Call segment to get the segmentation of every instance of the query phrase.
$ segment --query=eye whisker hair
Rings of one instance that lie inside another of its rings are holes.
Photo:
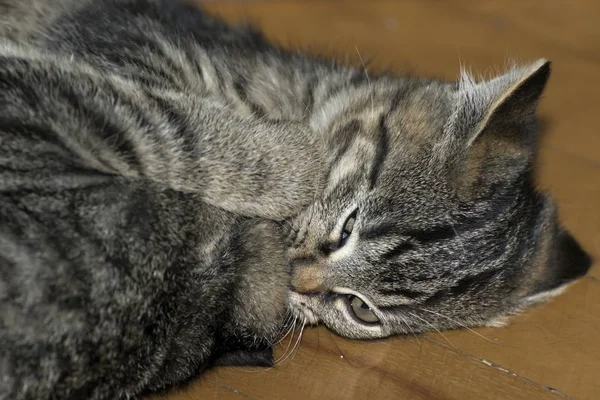
[[[464,324],[452,318],[448,317],[444,315],[428,309],[424,308],[420,308],[421,310],[438,316],[444,318],[448,319],[450,321],[455,323],[463,328],[467,329],[469,331],[475,335],[491,343],[497,344],[496,342],[477,332],[472,329]]]
[[[288,359],[294,352],[299,346],[303,335],[305,324],[306,321],[304,320],[301,326],[301,328],[299,334],[290,351],[288,353],[289,345],[292,343],[294,335],[292,333],[292,338],[286,349],[286,351],[282,354],[284,355],[274,362],[275,365],[280,365]],[[296,325],[297,320],[296,318],[295,323]]]
[[[285,334],[284,338],[288,336],[291,332],[291,336],[287,346],[282,355],[279,359],[275,360],[274,363],[276,365],[285,357],[289,350],[292,342],[293,342],[295,334],[296,323],[297,323],[298,318],[296,315],[290,329],[286,335]]]
[[[272,346],[275,346],[283,341],[294,329],[296,325],[296,321],[297,317],[295,317],[292,313],[288,313],[285,321],[282,326],[284,327],[279,330],[283,331],[287,325],[288,322],[292,321],[292,318],[295,318],[293,324],[289,327],[284,335],[277,341],[269,344]],[[283,354],[280,358],[274,361],[273,366],[266,368],[262,368],[258,370],[251,370],[240,368],[239,370],[245,373],[260,373],[269,370],[274,369],[277,365],[277,364],[285,355],[288,352],[290,344],[293,342],[293,333],[290,341]]]
[[[401,322],[407,327],[418,342],[421,343],[421,342],[417,335],[410,325],[405,319],[401,317]]]
[[[357,46],[355,46],[355,49],[358,56],[361,62],[367,81],[368,87],[369,87],[369,91],[371,102],[371,108],[373,115],[375,111],[374,102],[374,96],[371,84],[370,76],[369,76],[367,68],[362,56],[361,55]]]
[[[466,248],[463,241],[455,227],[454,223],[451,221],[449,221],[450,226],[455,235],[455,237],[462,250],[461,258],[464,260],[467,254]]]
[[[335,339],[335,337],[329,330],[325,331],[327,332],[330,338],[336,347],[340,354],[340,357],[353,368],[357,368],[358,366],[353,364],[344,354],[338,344]]]
[[[298,352],[299,352],[300,347],[303,337],[304,330],[306,326],[306,319],[304,319],[302,325],[297,343],[297,345],[295,351],[293,351],[293,355],[290,361],[294,361],[293,360]]]
[[[285,338],[290,333],[294,326],[291,322],[294,317],[293,313],[288,312],[286,317],[284,321],[279,329],[279,332],[274,336],[275,340],[271,345],[273,346],[278,344],[282,342]],[[287,328],[288,324],[290,324],[290,328]],[[282,335],[285,330],[285,335],[281,336]],[[276,338],[281,337],[278,339]]]
[[[424,322],[429,326],[434,329],[449,343],[452,348],[456,349],[456,348],[453,344],[447,337],[446,335],[445,335],[437,328],[432,324],[426,320],[413,313],[408,313],[412,316]]]

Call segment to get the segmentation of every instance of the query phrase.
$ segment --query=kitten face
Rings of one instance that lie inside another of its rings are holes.
[[[311,323],[321,322],[341,335],[354,338],[376,338],[395,334],[498,323],[501,318],[538,301],[587,271],[591,261],[567,232],[558,226],[555,208],[549,197],[535,190],[531,170],[536,149],[535,108],[549,74],[549,63],[540,62],[479,85],[465,77],[458,85],[422,80],[396,82],[384,77],[362,87],[349,88],[324,104],[324,116],[312,121],[314,130],[321,132],[327,144],[332,167],[323,197],[295,219],[289,252],[293,272],[290,308]]]

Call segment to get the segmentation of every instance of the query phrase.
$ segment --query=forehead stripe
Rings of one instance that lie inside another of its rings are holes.
[[[369,175],[370,189],[374,188],[377,182],[378,177],[381,171],[383,163],[385,160],[389,151],[389,145],[388,130],[386,125],[385,116],[381,115],[379,119],[378,130],[378,134],[376,142],[376,146],[375,155],[371,166],[371,170]]]

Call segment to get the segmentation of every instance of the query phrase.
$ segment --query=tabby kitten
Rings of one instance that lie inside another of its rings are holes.
[[[168,0],[22,1],[1,1],[0,98],[0,398],[125,398],[183,383],[212,365],[271,364],[270,344],[279,337],[289,314],[308,323],[323,323],[343,337],[372,338],[405,332],[499,323],[500,319],[556,292],[588,269],[591,260],[558,224],[555,207],[549,197],[535,189],[531,174],[536,151],[535,109],[550,73],[549,63],[540,61],[479,84],[464,73],[458,84],[390,75],[367,76],[364,71],[277,49],[252,30],[228,26],[188,5]]]

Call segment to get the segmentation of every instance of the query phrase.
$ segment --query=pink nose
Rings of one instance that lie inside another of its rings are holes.
[[[317,264],[305,264],[300,266],[295,267],[293,273],[292,281],[291,283],[294,290],[300,293],[314,293],[326,291],[321,267]]]

